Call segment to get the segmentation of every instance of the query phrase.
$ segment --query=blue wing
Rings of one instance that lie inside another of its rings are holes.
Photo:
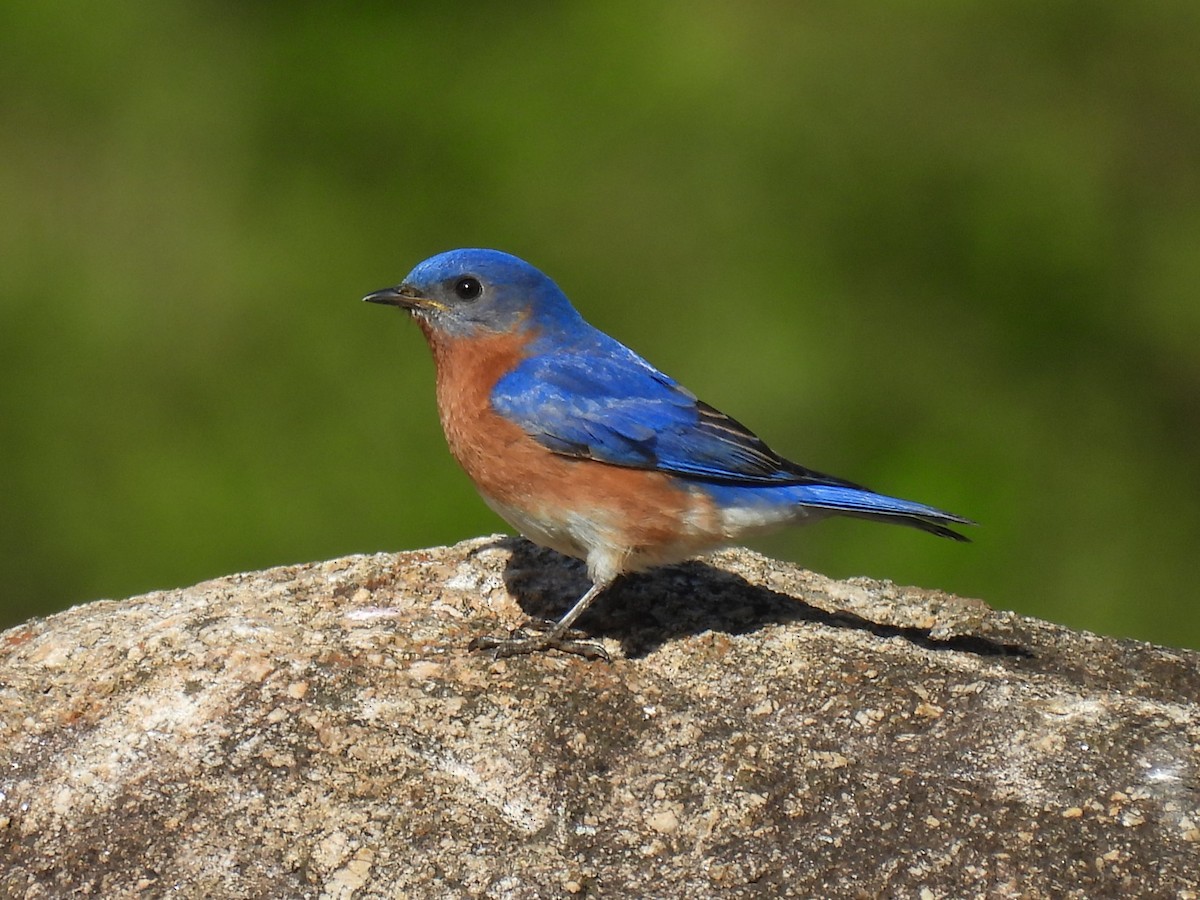
[[[780,457],[746,427],[708,405],[614,340],[607,346],[531,356],[498,381],[491,396],[493,407],[549,449],[559,454],[735,484],[785,484],[818,483],[857,487],[852,483],[808,470]]]

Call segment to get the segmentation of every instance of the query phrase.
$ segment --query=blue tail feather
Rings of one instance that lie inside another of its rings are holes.
[[[804,506],[825,509],[847,515],[906,525],[955,540],[967,542],[968,538],[947,527],[942,523],[976,524],[971,520],[925,504],[880,494],[864,489],[844,487],[839,485],[801,485],[790,490],[795,501]]]
[[[839,484],[809,484],[798,485],[762,486],[707,485],[706,489],[721,507],[774,510],[785,514],[774,518],[778,524],[793,518],[784,511],[794,508],[799,519],[802,509],[821,510],[836,514],[913,527],[937,535],[964,542],[969,539],[948,527],[949,523],[975,525],[971,520],[925,504],[880,494],[858,487]],[[763,522],[771,522],[771,514],[766,514]]]

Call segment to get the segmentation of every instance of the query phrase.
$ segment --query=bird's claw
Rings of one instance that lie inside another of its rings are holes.
[[[469,650],[491,651],[494,659],[498,659],[553,650],[582,657],[589,660],[600,660],[611,662],[610,656],[600,644],[571,638],[551,633],[528,635],[521,629],[517,629],[506,638],[491,636],[480,636],[473,639],[468,646]]]

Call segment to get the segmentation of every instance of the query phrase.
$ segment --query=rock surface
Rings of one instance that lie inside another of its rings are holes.
[[[464,648],[475,634],[505,632],[530,615],[555,616],[587,586],[580,566],[514,538],[487,538],[429,551],[355,557],[234,576],[126,600],[91,603],[0,634],[0,897],[367,897],[742,896],[853,897],[1197,897],[1200,859],[1200,654],[1078,633],[944,594],[864,580],[836,581],[738,549],[630,579],[581,620],[614,656],[611,664],[552,654],[497,661]]]

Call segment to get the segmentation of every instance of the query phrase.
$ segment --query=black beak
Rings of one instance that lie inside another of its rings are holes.
[[[368,302],[396,306],[408,309],[414,309],[421,305],[421,299],[410,289],[403,286],[394,286],[372,292],[363,297],[363,301]]]

